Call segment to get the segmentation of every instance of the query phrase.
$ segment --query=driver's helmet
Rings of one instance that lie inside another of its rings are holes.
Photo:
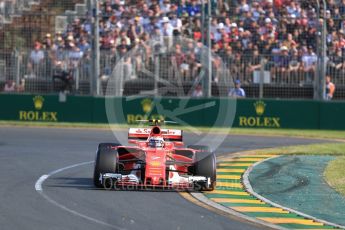
[[[162,137],[151,137],[148,142],[148,146],[154,148],[160,148],[164,147],[164,141]]]

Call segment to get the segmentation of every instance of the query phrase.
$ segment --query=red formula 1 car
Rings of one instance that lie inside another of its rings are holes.
[[[152,126],[148,128],[130,128],[128,133],[129,143],[134,144],[133,146],[125,146],[114,143],[103,143],[99,144],[96,157],[93,180],[96,187],[100,187],[108,189],[113,188],[170,188],[181,189],[212,190],[215,188],[216,178],[216,159],[215,154],[210,152],[209,147],[198,145],[183,147],[182,136],[182,130],[163,129],[159,126],[162,122],[158,120],[150,120]]]

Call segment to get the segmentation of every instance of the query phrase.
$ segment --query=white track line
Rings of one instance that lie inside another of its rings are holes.
[[[111,225],[107,223],[88,216],[87,216],[69,208],[61,204],[60,204],[48,196],[48,195],[44,194],[42,186],[45,181],[50,177],[56,174],[69,169],[86,165],[94,163],[94,161],[87,161],[89,162],[84,162],[76,164],[71,165],[63,168],[58,169],[47,174],[43,175],[36,181],[35,186],[35,190],[44,198],[49,202],[54,205],[74,215],[85,219],[92,222],[105,226],[110,228],[119,230],[123,230],[123,228],[117,226]]]
[[[35,186],[35,190],[38,191],[43,191],[42,189],[42,185],[46,179],[47,179],[51,176],[58,173],[63,171],[66,170],[77,167],[85,165],[94,163],[94,161],[87,161],[89,162],[84,162],[72,165],[62,168],[56,170],[49,173],[50,174],[44,175],[43,175],[36,181]]]
[[[36,191],[42,191],[42,183],[50,176],[46,175],[43,175],[36,181],[35,186]]]

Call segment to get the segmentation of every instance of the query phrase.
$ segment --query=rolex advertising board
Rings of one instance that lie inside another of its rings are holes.
[[[19,111],[19,120],[24,121],[34,121],[53,122],[58,122],[58,114],[57,112],[45,111],[44,108],[44,102],[45,100],[43,96],[38,95],[33,97],[33,109],[28,111],[22,110]]]
[[[193,99],[187,98],[183,99],[173,98],[145,97],[139,97],[133,98],[129,97],[129,98],[106,98],[105,103],[107,117],[110,123],[118,123],[137,124],[141,120],[155,119],[162,120],[169,120],[185,126],[227,126],[231,127],[235,113],[235,109],[231,109],[236,107],[235,101],[222,99]]]
[[[239,127],[255,127],[274,128],[281,128],[280,119],[280,117],[270,117],[264,116],[265,111],[266,107],[266,103],[263,101],[255,101],[257,102],[253,103],[253,107],[255,108],[255,115],[247,117],[245,116],[239,116]]]
[[[345,129],[343,120],[344,112],[345,102],[325,102],[297,100],[266,100],[244,99],[233,100],[226,98],[197,99],[191,98],[180,99],[174,98],[142,97],[114,98],[79,96],[67,96],[67,100],[59,103],[59,97],[55,95],[18,95],[0,94],[0,102],[2,106],[0,110],[0,120],[39,122],[65,122],[110,123],[135,124],[137,120],[155,119],[175,121],[182,125],[213,127],[269,128],[271,129],[288,128],[311,129]]]
[[[311,101],[274,100],[237,100],[237,106],[236,117],[234,127],[255,128],[270,128],[274,129],[283,128],[293,128],[314,129],[319,127],[319,102]]]
[[[59,97],[54,95],[0,95],[0,103],[3,105],[0,111],[0,120],[24,121],[29,122],[92,122],[92,116],[93,98],[89,97],[76,97],[72,96],[68,97],[66,102],[59,102]]]

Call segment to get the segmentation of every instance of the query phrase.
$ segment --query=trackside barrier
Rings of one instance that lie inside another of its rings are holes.
[[[201,99],[154,98],[147,97],[143,97],[132,99],[114,97],[109,99],[107,103],[114,104],[111,123],[134,123],[137,119],[156,118],[162,118],[174,120],[178,119],[186,123],[183,125],[200,126],[206,126],[258,128],[273,128],[324,129],[345,130],[345,102],[324,102],[301,100],[259,100],[247,99],[235,101],[227,98]],[[58,95],[22,95],[0,94],[0,101],[1,105],[0,114],[0,120],[44,122],[75,122],[98,123],[107,123],[108,121],[104,97],[74,96],[67,96],[66,102],[60,102]],[[181,104],[181,100],[186,100],[186,106],[180,108]],[[175,111],[180,111],[178,116],[173,117]]]

